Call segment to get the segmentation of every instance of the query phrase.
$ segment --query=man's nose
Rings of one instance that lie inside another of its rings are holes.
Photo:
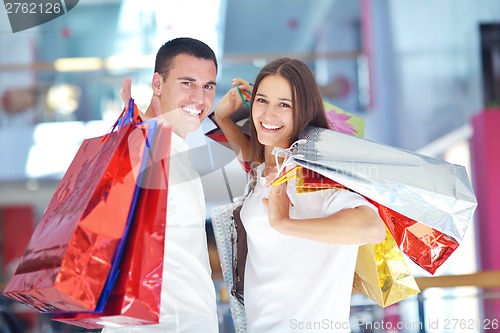
[[[191,95],[191,99],[190,99],[194,104],[199,105],[203,104],[205,97],[205,90],[202,88],[204,87],[197,87],[193,89]]]

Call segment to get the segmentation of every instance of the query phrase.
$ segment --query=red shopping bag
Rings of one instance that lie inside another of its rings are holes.
[[[250,138],[250,124],[251,124],[249,116],[250,112],[248,108],[244,106],[242,106],[231,115],[231,119],[241,131],[244,134]],[[217,127],[205,134],[206,136],[230,149],[231,149],[229,142],[215,120],[215,113],[211,113],[208,117],[214,124]]]
[[[122,326],[134,326],[159,323],[159,319],[163,266],[164,243],[167,203],[171,127],[162,127],[148,151],[153,161],[145,171],[130,231],[126,239],[125,250],[119,266],[120,273],[118,279],[102,312],[86,313],[55,313],[51,319],[90,329],[94,329],[109,326],[113,327]],[[163,157],[158,161],[157,156]]]
[[[136,183],[137,169],[140,169],[147,140],[145,136],[136,136],[130,141],[130,133],[136,129],[137,111],[129,108],[123,112],[114,127],[115,131],[104,136],[84,140],[69,168],[58,186],[33,234],[25,252],[13,276],[8,283],[4,291],[5,295],[43,312],[68,311],[94,311],[107,282],[112,284],[113,280],[107,281],[112,268],[117,249],[133,211],[134,203],[138,193],[138,188]],[[150,128],[144,124],[141,129],[146,135]]]

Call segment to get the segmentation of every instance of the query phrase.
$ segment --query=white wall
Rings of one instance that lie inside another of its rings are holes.
[[[415,150],[468,122],[471,116],[482,107],[481,67],[479,33],[479,23],[486,22],[500,21],[500,0],[448,0],[432,1],[410,0],[373,0],[372,33],[373,31],[375,92],[376,104],[368,123],[367,135],[406,149]],[[388,129],[388,119],[395,120]]]

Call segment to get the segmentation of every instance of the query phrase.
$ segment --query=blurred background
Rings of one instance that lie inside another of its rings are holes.
[[[306,61],[315,74],[325,100],[365,119],[365,139],[447,160],[467,167],[480,205],[461,245],[435,275],[446,280],[432,280],[420,294],[383,309],[362,296],[354,294],[351,318],[352,332],[499,332],[500,309],[499,292],[500,278],[485,290],[485,272],[500,270],[499,247],[494,235],[500,235],[500,156],[500,0],[202,0],[82,0],[70,11],[42,25],[13,33],[6,10],[0,9],[0,279],[3,288],[12,275],[36,225],[83,139],[106,134],[123,107],[119,94],[123,78],[133,78],[132,94],[141,109],[145,109],[151,98],[150,86],[156,50],[169,39],[185,36],[201,39],[215,49],[219,62],[216,102],[231,86],[231,80],[237,76],[252,81],[262,66],[272,59],[283,56],[296,57]],[[210,237],[210,208],[227,203],[243,194],[246,176],[230,151],[203,135],[216,127],[208,118],[199,131],[188,136],[194,163],[202,177],[207,203],[207,228]],[[86,332],[80,328],[52,322],[49,317],[1,297],[0,332]],[[221,332],[233,332],[220,270],[214,257],[214,282],[218,288]],[[409,261],[414,276],[425,278],[427,274]],[[454,325],[444,326],[444,320]]]

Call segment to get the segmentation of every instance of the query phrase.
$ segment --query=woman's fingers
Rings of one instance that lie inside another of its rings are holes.
[[[251,94],[253,90],[253,84],[252,84],[248,81],[241,78],[236,78],[232,80],[232,84],[233,86],[237,86],[242,90],[250,93]]]

